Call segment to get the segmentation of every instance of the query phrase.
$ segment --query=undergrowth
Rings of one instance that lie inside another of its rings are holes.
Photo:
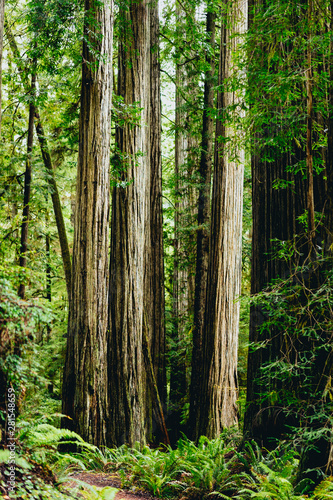
[[[175,449],[168,447],[161,449],[155,449],[137,444],[133,449],[125,445],[115,449],[99,449],[85,442],[76,433],[55,427],[45,418],[32,423],[21,422],[18,441],[20,444],[16,469],[17,478],[16,495],[10,498],[47,500],[52,499],[84,498],[88,500],[112,500],[117,490],[109,487],[101,489],[82,482],[74,477],[78,472],[87,471],[100,472],[118,477],[123,488],[150,492],[156,498],[179,498],[183,500],[233,499],[242,500],[258,499],[267,500],[333,500],[333,477],[327,477],[319,484],[311,495],[306,494],[307,484],[296,485],[296,476],[299,459],[297,452],[290,443],[282,443],[273,451],[262,450],[255,442],[244,444],[239,452],[240,442],[229,433],[212,440],[202,437],[197,445],[185,437],[179,440]],[[0,456],[2,478],[1,487],[5,492],[5,475],[6,451],[1,451]],[[64,453],[59,445],[64,443],[76,446],[76,453]],[[70,482],[77,486],[65,489],[61,485]]]

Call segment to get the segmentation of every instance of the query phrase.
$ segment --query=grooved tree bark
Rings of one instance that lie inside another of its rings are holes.
[[[162,199],[162,167],[161,144],[161,108],[160,85],[159,40],[159,24],[158,3],[154,2],[150,7],[150,90],[150,154],[151,170],[150,193],[150,212],[151,222],[150,239],[146,254],[146,290],[147,304],[146,308],[149,320],[149,334],[150,349],[158,391],[163,408],[166,406],[166,376],[165,353],[165,305],[164,282]],[[161,430],[155,429],[157,443],[166,437]],[[153,408],[157,411],[155,395],[151,394]]]
[[[108,289],[108,244],[110,135],[112,72],[112,37],[113,29],[112,6],[109,1],[101,2],[86,0],[85,7],[80,122],[80,130],[73,254],[73,274],[69,313],[67,348],[63,384],[63,413],[73,420],[64,419],[62,424],[75,430],[86,440],[98,446],[106,445],[107,425],[107,333]]]
[[[156,388],[164,395],[164,306],[162,248],[160,132],[159,82],[157,78],[158,63],[156,51],[157,35],[157,5],[152,5],[146,0],[130,2],[129,8],[121,9],[121,27],[118,62],[118,94],[123,97],[124,103],[136,110],[135,124],[127,123],[116,128],[116,140],[118,151],[114,166],[115,186],[113,190],[112,201],[110,272],[109,344],[110,430],[109,441],[110,445],[119,445],[125,442],[130,445],[150,439],[153,431],[152,411],[156,404]],[[146,340],[147,334],[156,382],[152,380]],[[157,353],[159,345],[162,349],[161,353]]]
[[[175,198],[174,233],[173,304],[173,317],[172,340],[175,346],[174,353],[170,358],[170,391],[168,413],[169,411],[168,423],[172,431],[171,437],[172,442],[176,442],[180,436],[182,415],[182,411],[188,395],[189,377],[190,370],[189,363],[189,340],[194,304],[195,238],[194,232],[191,228],[195,222],[195,200],[196,194],[192,179],[195,166],[195,150],[198,146],[195,123],[193,119],[194,109],[193,103],[198,85],[198,73],[191,67],[193,54],[191,50],[184,51],[184,37],[188,47],[191,43],[192,39],[191,27],[196,23],[194,10],[193,6],[176,1],[176,54],[175,125]]]
[[[237,140],[237,115],[240,111],[237,107],[241,102],[234,92],[226,87],[233,70],[232,55],[240,40],[235,34],[245,32],[247,14],[245,0],[238,0],[228,6],[226,19],[222,19],[220,64],[219,75],[220,85],[224,85],[223,92],[218,93],[218,109],[221,114],[226,109],[230,119],[224,120],[222,115],[217,122],[212,203],[212,209],[205,321],[203,332],[203,354],[202,381],[200,389],[200,399],[202,403],[197,409],[198,425],[196,431],[196,440],[202,434],[212,438],[220,434],[224,428],[237,424],[238,418],[237,399],[238,395],[237,380],[237,357],[239,318],[239,304],[236,300],[240,294],[241,274],[242,206],[244,157]]]
[[[199,399],[201,378],[201,371],[197,368],[202,366],[202,350],[207,281],[207,275],[209,259],[210,196],[213,154],[213,142],[215,121],[210,113],[214,106],[214,91],[215,59],[213,54],[215,42],[215,13],[207,11],[206,30],[211,45],[206,54],[206,61],[209,66],[205,76],[203,121],[202,134],[202,148],[199,171],[201,184],[199,188],[198,209],[197,254],[196,264],[193,339],[192,362],[190,393],[190,409],[188,425],[188,434],[195,439],[197,424],[197,414],[200,403]]]

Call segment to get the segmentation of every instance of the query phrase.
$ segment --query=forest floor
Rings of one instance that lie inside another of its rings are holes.
[[[115,496],[115,500],[154,500],[154,497],[148,493],[142,490],[136,488],[132,490],[121,489],[121,482],[119,477],[115,474],[96,472],[78,472],[71,475],[74,481],[73,482],[69,481],[64,484],[64,488],[69,490],[76,486],[77,486],[77,480],[84,483],[100,488],[111,487],[120,489]]]

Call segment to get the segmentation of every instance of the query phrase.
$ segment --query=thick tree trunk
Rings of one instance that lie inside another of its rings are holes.
[[[209,255],[210,196],[213,154],[214,120],[210,112],[214,107],[214,90],[215,58],[212,54],[215,43],[215,13],[207,11],[206,32],[209,37],[210,47],[206,55],[206,62],[209,68],[205,76],[203,121],[202,134],[202,148],[199,171],[200,177],[200,182],[198,204],[197,256],[196,263],[195,286],[194,315],[192,362],[190,393],[190,411],[188,425],[188,434],[196,440],[197,433],[198,413],[201,403],[199,397],[200,393],[202,358],[202,349],[207,281]]]
[[[145,314],[149,319],[151,306],[146,300],[146,255],[151,239],[150,212],[150,184],[151,180],[150,151],[150,17],[151,8],[147,0],[131,1],[128,10],[121,10],[122,23],[119,46],[118,81],[118,94],[123,97],[126,105],[133,105],[137,102],[140,109],[136,126],[127,123],[116,130],[116,141],[119,153],[114,175],[118,185],[113,189],[112,204],[110,271],[109,324],[110,339],[109,366],[110,408],[109,444],[116,446],[126,443],[133,446],[136,441],[146,442],[146,429],[151,430],[151,422],[146,422],[147,410],[147,401],[146,386],[148,382],[143,351],[143,331]]]
[[[165,310],[164,277],[163,240],[162,199],[162,167],[161,144],[161,108],[160,85],[159,38],[159,26],[158,3],[150,6],[150,43],[151,47],[150,52],[150,156],[151,170],[150,193],[150,214],[151,220],[150,239],[147,243],[146,260],[146,304],[145,308],[149,319],[149,344],[160,401],[165,411],[166,405],[166,376],[165,353]],[[159,416],[156,423],[158,427],[152,429],[157,442],[165,437],[165,433],[159,426]],[[152,408],[156,414],[157,404],[156,397],[153,392],[152,397]]]
[[[191,114],[191,106],[192,94],[196,92],[198,81],[197,74],[191,73],[190,63],[188,59],[188,51],[183,54],[184,32],[187,45],[191,39],[188,30],[190,23],[195,23],[193,6],[183,4],[176,1],[176,48],[178,55],[176,62],[176,69],[175,122],[176,126],[175,137],[175,204],[174,227],[174,259],[173,282],[173,323],[172,340],[174,347],[170,357],[170,389],[168,413],[168,424],[172,431],[170,435],[172,442],[176,442],[180,435],[181,429],[182,411],[187,398],[190,374],[190,336],[194,304],[195,236],[194,231],[190,229],[195,224],[195,189],[191,178],[194,171],[194,152],[198,145],[197,137],[195,137],[195,127]]]
[[[113,29],[112,6],[106,1],[97,5],[93,0],[86,0],[85,9],[80,122],[79,156],[78,161],[75,222],[74,227],[73,274],[69,313],[67,349],[63,385],[63,413],[72,419],[62,421],[66,427],[74,428],[84,439],[98,446],[106,445],[108,405],[107,404],[107,322],[108,300],[108,237],[109,215],[109,184],[112,76],[112,35]]]
[[[205,319],[205,324],[203,332],[203,364],[201,392],[202,407],[199,411],[198,418],[199,422],[196,439],[202,434],[212,438],[220,434],[223,429],[238,423],[237,400],[238,396],[237,379],[237,358],[239,319],[239,303],[236,299],[240,296],[241,274],[241,257],[244,154],[237,144],[236,127],[230,120],[225,121],[217,121],[210,242]],[[246,27],[246,1],[240,0],[234,3],[227,12],[230,17],[223,19],[221,34],[221,51],[219,76],[220,84],[226,85],[233,71],[232,54],[240,40],[234,34],[244,32]],[[229,117],[237,121],[238,106],[241,102],[234,92],[226,89],[218,95],[218,111],[227,110]],[[227,138],[228,141],[219,142],[220,137]]]
[[[31,163],[32,159],[33,137],[34,127],[35,105],[34,105],[36,81],[36,76],[35,72],[32,76],[31,85],[31,94],[32,100],[29,107],[28,137],[27,140],[27,154],[25,175],[24,182],[24,189],[23,212],[21,231],[21,237],[20,256],[19,263],[21,267],[26,267],[27,263],[28,235],[29,216],[30,208],[31,179],[32,175],[32,165]],[[23,281],[19,287],[18,294],[20,298],[25,299],[25,284]]]

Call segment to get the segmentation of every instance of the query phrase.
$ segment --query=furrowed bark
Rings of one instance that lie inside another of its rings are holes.
[[[80,130],[74,232],[73,263],[72,285],[70,299],[67,348],[63,384],[63,413],[73,420],[63,419],[63,425],[74,429],[87,441],[97,446],[107,445],[108,400],[107,355],[108,270],[109,184],[112,78],[112,66],[113,4],[106,0],[100,3],[93,0],[85,0],[85,6],[80,121]]]
[[[198,205],[197,255],[196,263],[195,286],[194,317],[193,337],[192,366],[190,392],[190,410],[188,426],[188,432],[193,439],[197,439],[198,414],[201,404],[199,399],[201,378],[203,332],[206,297],[208,263],[209,259],[209,233],[210,211],[210,198],[213,152],[213,139],[215,122],[210,112],[214,107],[214,90],[215,58],[211,51],[214,51],[215,39],[215,13],[207,11],[206,31],[210,38],[210,50],[206,55],[206,62],[211,66],[205,76],[203,121],[202,134],[202,148],[199,171],[200,177],[200,183]]]
[[[161,108],[160,85],[159,38],[159,25],[158,2],[150,5],[150,119],[150,156],[151,170],[150,193],[150,239],[147,243],[146,260],[146,309],[148,317],[149,331],[149,344],[158,392],[158,398],[154,391],[152,397],[152,408],[158,415],[163,414],[158,419],[164,418],[163,411],[166,407],[166,375],[165,352],[165,305],[164,282],[163,235],[162,202],[162,167],[161,144]],[[168,441],[166,428],[152,433],[154,440],[159,443],[161,439]],[[162,425],[158,424],[160,429]]]
[[[147,416],[147,375],[145,365],[143,347],[143,326],[147,277],[146,272],[146,255],[151,237],[150,198],[151,169],[150,162],[150,16],[151,6],[147,0],[132,1],[127,9],[121,9],[121,29],[118,53],[118,93],[123,97],[125,105],[139,106],[136,124],[125,123],[122,127],[118,126],[116,130],[116,143],[119,151],[114,173],[116,185],[113,189],[112,200],[109,304],[109,379],[110,401],[109,445],[116,446],[127,443],[132,447],[136,441],[143,443],[147,440],[146,429],[151,432],[151,422],[145,420]]]
[[[223,91],[218,94],[218,111],[224,115],[217,121],[216,135],[210,244],[205,317],[205,324],[203,332],[203,365],[201,391],[202,410],[199,415],[199,424],[196,438],[203,434],[210,438],[218,436],[223,429],[238,423],[237,355],[239,322],[239,303],[236,299],[240,296],[241,272],[242,211],[243,187],[244,153],[238,145],[239,138],[236,134],[237,117],[240,112],[237,106],[241,101],[234,92],[225,87],[233,72],[232,56],[239,39],[235,34],[245,32],[247,14],[245,0],[238,0],[226,10],[228,17],[222,22],[221,39],[221,50],[219,76],[220,85],[224,85]],[[225,109],[229,116],[225,121]]]
[[[333,42],[332,40],[330,50],[330,56],[329,60],[330,68],[329,67],[330,75],[329,98],[328,106],[329,104],[328,134],[327,153],[326,169],[327,179],[326,185],[327,201],[327,227],[326,248],[326,253],[333,256]],[[330,1],[330,29],[333,30],[333,0]]]

